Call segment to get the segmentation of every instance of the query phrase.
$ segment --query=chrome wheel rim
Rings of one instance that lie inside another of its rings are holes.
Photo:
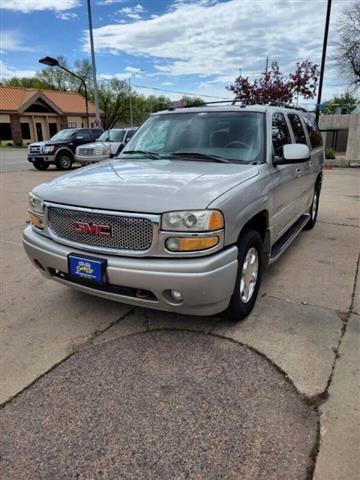
[[[63,169],[64,167],[65,169],[70,167],[71,163],[70,158],[66,156],[62,156],[60,159],[60,163]]]
[[[315,191],[313,199],[312,210],[311,217],[312,215],[312,220],[314,220],[316,216],[317,211],[318,197],[317,191]]]
[[[244,262],[242,268],[240,283],[240,296],[243,303],[248,303],[251,299],[254,293],[257,281],[258,276],[259,264],[259,260],[258,251],[253,247],[251,247],[246,254]]]

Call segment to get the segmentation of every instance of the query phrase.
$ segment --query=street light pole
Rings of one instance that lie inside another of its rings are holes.
[[[93,35],[92,18],[91,7],[90,0],[87,0],[88,14],[89,29],[90,43],[91,50],[92,66],[93,79],[94,91],[94,97],[96,112],[96,123],[99,128],[101,125],[99,106],[98,91],[96,72],[95,54],[94,45]]]
[[[129,98],[130,116],[130,126],[133,127],[133,115],[132,98],[131,79],[140,72],[144,70],[143,69],[139,69],[133,73],[129,78],[128,80],[129,88]]]
[[[319,123],[320,108],[322,93],[324,73],[325,70],[326,54],[328,38],[328,34],[330,21],[331,6],[332,0],[328,0],[327,7],[325,26],[323,42],[322,56],[320,74],[318,93],[316,109],[316,122]]]
[[[88,100],[88,95],[87,86],[85,81],[84,78],[76,74],[70,70],[59,63],[57,59],[48,56],[43,58],[39,59],[39,63],[41,63],[49,66],[52,67],[56,66],[61,69],[72,75],[81,81],[83,85],[85,93],[85,106],[86,114],[87,128],[89,128],[89,121]]]

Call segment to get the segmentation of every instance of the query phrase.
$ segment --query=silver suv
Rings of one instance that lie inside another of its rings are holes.
[[[136,133],[117,158],[73,172],[36,187],[30,195],[30,225],[24,232],[24,246],[29,257],[45,276],[87,293],[129,304],[187,314],[210,315],[225,312],[228,319],[237,320],[244,318],[253,308],[265,267],[276,260],[302,230],[312,228],[316,222],[321,186],[324,155],[321,135],[312,116],[305,111],[280,105],[235,105],[168,110],[152,115]]]

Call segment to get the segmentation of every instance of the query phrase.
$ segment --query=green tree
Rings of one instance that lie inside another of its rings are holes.
[[[72,89],[70,87],[71,83],[70,75],[66,72],[60,68],[56,67],[46,67],[36,75],[38,79],[50,85],[54,89],[56,90],[67,91]],[[56,58],[60,64],[67,68],[68,68],[66,57],[60,56],[56,57]]]
[[[35,77],[30,78],[24,77],[19,78],[17,77],[12,77],[12,78],[5,80],[4,83],[6,85],[18,87],[32,88],[37,89],[53,89],[53,88],[50,84]]]
[[[323,103],[321,109],[321,113],[330,115],[336,113],[336,109],[340,107],[347,107],[349,114],[356,109],[359,104],[360,106],[360,101],[355,97],[348,92],[341,95],[336,95],[331,99]]]
[[[204,106],[206,103],[202,98],[198,97],[192,97],[184,95],[181,99],[181,100],[186,107],[193,107]]]

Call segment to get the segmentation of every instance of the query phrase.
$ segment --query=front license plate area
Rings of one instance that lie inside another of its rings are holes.
[[[106,260],[85,256],[74,254],[70,254],[68,257],[68,267],[69,275],[76,279],[81,279],[93,283],[105,283],[106,264]]]

